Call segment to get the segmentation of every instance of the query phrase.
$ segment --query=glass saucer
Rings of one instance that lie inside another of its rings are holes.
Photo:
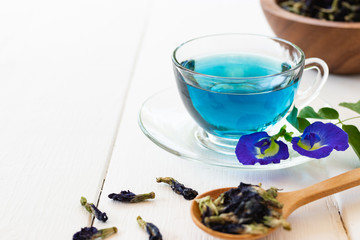
[[[186,159],[217,166],[243,169],[266,170],[272,170],[286,168],[298,165],[314,159],[300,155],[289,146],[289,152],[290,156],[288,160],[283,160],[277,164],[259,165],[261,164],[249,165],[242,165],[236,158],[235,153],[231,154],[215,151],[205,147],[198,141],[198,135],[201,134],[202,130],[189,115],[182,102],[175,87],[160,91],[147,99],[143,104],[140,110],[138,118],[139,125],[144,134],[157,145],[171,153]],[[283,124],[288,125],[286,129],[296,132],[296,130],[284,119],[276,125],[269,134],[276,133]],[[318,98],[312,102],[311,106],[316,109],[325,106],[325,102]]]

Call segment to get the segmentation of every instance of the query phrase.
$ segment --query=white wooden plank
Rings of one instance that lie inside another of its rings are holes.
[[[338,106],[338,103],[343,102],[357,102],[360,98],[359,90],[360,88],[360,76],[349,76],[345,78],[343,77],[332,75],[329,80],[330,84],[326,84],[323,94],[327,94],[329,96],[328,100],[339,112],[342,120],[356,116],[359,114],[345,108]],[[359,239],[360,233],[360,223],[359,219],[360,203],[360,186],[341,193],[334,195],[346,229],[350,239]],[[360,167],[360,161],[350,147],[346,152],[336,152],[332,154],[328,160],[329,162],[328,166],[327,166],[330,176],[334,176],[350,170],[356,168]],[[360,129],[360,119],[354,119],[344,123],[355,125]]]
[[[0,206],[1,217],[0,230],[2,239],[70,239],[80,228],[90,224],[89,214],[80,206],[79,199],[82,194],[90,201],[97,201],[99,192],[107,166],[129,80],[130,80],[149,5],[147,1],[66,1],[61,2],[47,1],[1,1],[0,6],[0,147],[0,187],[1,191]]]
[[[171,176],[201,192],[220,187],[237,186],[240,181],[252,183],[263,182],[265,186],[277,186],[287,191],[303,188],[327,178],[326,160],[314,161],[294,168],[272,171],[245,171],[213,167],[197,163],[189,162],[175,156],[158,147],[143,135],[137,124],[137,115],[142,103],[147,97],[164,88],[174,85],[170,56],[173,49],[181,42],[201,35],[224,32],[246,32],[262,34],[271,34],[257,1],[165,1],[159,0],[154,7],[149,24],[127,103],[100,202],[100,208],[109,211],[109,221],[105,224],[95,220],[95,226],[102,227],[118,226],[119,234],[113,239],[144,239],[147,235],[137,226],[136,216],[141,215],[144,219],[152,222],[159,227],[165,239],[213,239],[195,227],[191,220],[189,210],[190,202],[175,194],[166,185],[155,183],[155,178],[161,176]],[[293,231],[286,233],[279,230],[266,239],[347,239],[338,212],[331,198],[327,198],[308,205],[296,211],[289,219],[293,226]],[[130,190],[137,193],[156,191],[156,199],[140,204],[128,204],[116,203],[106,197],[109,193]]]

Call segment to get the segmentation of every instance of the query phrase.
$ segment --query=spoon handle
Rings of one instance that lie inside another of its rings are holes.
[[[287,206],[283,206],[288,208],[286,212],[289,214],[299,207],[311,202],[330,195],[340,192],[353,187],[360,185],[360,168],[355,169],[339,175],[315,184],[300,190],[289,192],[287,197],[292,200]]]

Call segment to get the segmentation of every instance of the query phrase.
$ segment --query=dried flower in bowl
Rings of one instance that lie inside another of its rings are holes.
[[[268,232],[268,229],[280,226],[287,230],[291,229],[290,225],[282,216],[280,212],[283,205],[279,202],[276,199],[278,188],[263,189],[261,186],[241,183],[237,188],[233,188],[223,193],[217,199],[211,199],[209,196],[196,200],[199,207],[203,224],[216,231],[233,234],[264,234]]]
[[[288,11],[304,16],[325,20],[331,21],[354,22],[360,22],[360,1],[356,0],[326,0],[328,1],[320,0],[282,0],[278,2],[282,8]]]

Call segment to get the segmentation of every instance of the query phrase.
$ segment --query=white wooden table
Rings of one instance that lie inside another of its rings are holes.
[[[190,202],[175,194],[166,185],[155,183],[155,177],[170,176],[201,192],[220,187],[237,186],[240,181],[281,187],[286,191],[298,189],[360,166],[359,161],[352,150],[333,154],[328,158],[281,170],[269,171],[248,171],[215,167],[187,161],[165,151],[154,144],[141,131],[136,120],[141,104],[151,95],[165,88],[175,86],[170,57],[173,48],[186,40],[203,35],[228,32],[238,32],[274,35],[264,18],[258,0],[175,0],[156,0],[108,1],[78,0],[50,1],[40,0],[28,1],[0,1],[0,216],[0,239],[71,239],[73,234],[82,227],[93,225],[99,228],[116,226],[120,231],[111,239],[148,239],[147,234],[139,228],[135,219],[139,215],[158,226],[165,239],[214,239],[197,228],[191,221],[189,210]],[[293,230],[289,232],[279,230],[265,239],[360,239],[360,187],[306,205],[289,217]],[[320,96],[334,106],[343,101],[356,102],[360,96],[360,76],[339,76],[331,75]],[[112,202],[106,195],[128,189],[136,193],[155,191],[157,199],[133,205]],[[106,224],[92,219],[79,203],[80,196],[86,196],[90,202],[98,203],[100,210],[107,212],[109,219]],[[353,116],[350,111],[339,108],[342,116]],[[352,121],[354,125],[360,126],[360,121]]]

